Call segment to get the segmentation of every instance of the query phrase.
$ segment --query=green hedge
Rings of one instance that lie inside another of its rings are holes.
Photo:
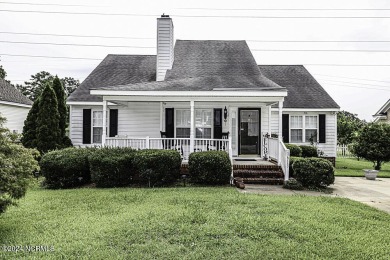
[[[297,157],[302,157],[302,151],[301,147],[297,146],[299,145],[289,144],[287,143],[285,144],[286,148],[290,150],[290,156]]]
[[[213,185],[228,184],[230,179],[231,173],[231,163],[229,157],[227,153],[223,151],[204,151],[206,152],[191,153],[189,157],[189,171],[190,177],[192,182],[200,184],[211,184]]]
[[[120,187],[127,186],[132,183],[133,176],[135,175],[134,158],[136,151],[130,148],[102,148],[97,150],[89,156],[89,163],[91,174],[92,183],[93,181],[96,185],[96,187],[101,187],[105,188],[114,187]]]
[[[302,157],[306,158],[309,157],[318,157],[318,155],[317,148],[313,146],[303,145],[299,147],[302,149]]]
[[[298,160],[304,159],[301,157],[290,157],[289,166],[289,175],[290,179],[291,177],[295,178],[295,175],[293,167],[292,167],[294,162]]]
[[[174,150],[159,150],[151,149],[149,150],[141,150],[136,152],[134,156],[134,163],[137,170],[141,178],[151,186],[162,186],[171,184],[177,181],[180,176],[181,161],[181,157],[179,152]]]
[[[39,163],[41,168],[41,172],[45,179],[45,183],[48,188],[68,188],[80,186],[90,182],[91,178],[89,166],[88,157],[95,149],[91,148],[87,149],[81,148],[68,148],[66,149],[49,152],[43,155]]]
[[[294,173],[296,179],[301,182],[303,186],[308,187],[325,187],[333,184],[335,179],[334,174],[334,168],[328,160],[320,158],[307,158],[301,159],[295,161],[292,166]]]

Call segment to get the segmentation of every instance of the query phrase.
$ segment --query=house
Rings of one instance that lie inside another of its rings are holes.
[[[0,112],[1,116],[6,118],[7,120],[4,126],[14,133],[22,133],[25,120],[30,109],[32,105],[32,101],[27,98],[9,83],[3,79],[0,79]]]
[[[70,137],[74,145],[85,146],[102,145],[115,146],[128,146],[139,148],[179,149],[186,161],[190,152],[219,149],[225,149],[232,158],[247,155],[261,157],[267,156],[278,161],[284,170],[288,170],[288,152],[283,143],[309,144],[314,142],[325,156],[332,159],[336,158],[337,128],[336,112],[340,110],[337,104],[302,65],[288,65],[257,65],[246,41],[178,40],[174,43],[172,18],[164,15],[157,19],[157,55],[108,55],[69,97],[67,102],[70,107]]]
[[[389,123],[390,125],[390,99],[373,115],[374,119],[374,122],[378,122]]]

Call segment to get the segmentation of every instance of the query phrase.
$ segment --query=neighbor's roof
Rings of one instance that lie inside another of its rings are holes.
[[[322,87],[306,69],[303,65],[259,65],[260,70],[263,75],[283,87],[287,88],[288,94],[283,104],[283,108],[340,108],[339,106]]]
[[[27,105],[32,105],[33,102],[25,96],[18,90],[15,88],[9,83],[3,79],[0,79],[0,101],[3,101],[15,103]]]
[[[104,59],[67,99],[67,101],[80,101],[95,102],[102,101],[102,97],[90,95],[90,88],[98,89],[103,88],[108,86],[130,84],[134,83],[155,81],[156,69],[156,55],[112,55],[110,54]]]
[[[373,116],[382,116],[386,114],[390,109],[390,99],[389,99]]]

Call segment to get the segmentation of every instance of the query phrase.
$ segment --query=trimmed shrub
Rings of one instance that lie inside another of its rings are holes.
[[[295,175],[294,170],[292,166],[295,161],[303,159],[302,157],[290,157],[289,168],[289,175],[290,179],[291,177],[295,178]]]
[[[162,186],[171,184],[176,182],[180,175],[181,159],[180,152],[173,150],[162,150],[150,149],[148,150],[141,150],[136,152],[134,156],[134,164],[139,174],[140,178],[142,178],[145,183],[147,182],[150,186]]]
[[[303,190],[304,188],[300,182],[293,178],[291,178],[285,182],[283,186],[283,188],[287,189],[296,190]]]
[[[213,185],[228,184],[230,179],[231,173],[231,163],[229,157],[227,153],[223,151],[204,151],[206,152],[191,153],[189,157],[189,171],[190,177],[192,182],[200,184],[209,184]]]
[[[285,143],[286,148],[290,150],[290,156],[297,157],[302,157],[302,148],[297,145],[291,144],[286,143],[286,145]]]
[[[80,186],[90,182],[91,178],[88,160],[88,156],[96,149],[87,148],[89,149],[81,148],[68,148],[66,149],[49,152],[43,155],[40,161],[41,172],[45,179],[45,183],[47,187],[56,189],[61,188],[68,188]]]
[[[318,155],[317,148],[313,146],[309,146],[303,145],[299,147],[302,149],[302,157],[306,158],[309,157],[318,157]]]
[[[91,174],[91,179],[96,185],[96,187],[108,188],[113,187],[120,187],[127,186],[132,183],[132,180],[135,173],[134,164],[134,157],[136,150],[129,148],[102,148],[97,150],[89,156],[89,163]]]
[[[320,158],[308,158],[304,159],[296,160],[292,165],[296,179],[301,182],[304,187],[325,187],[333,184],[335,179],[334,174],[334,169],[332,165],[328,160]]]

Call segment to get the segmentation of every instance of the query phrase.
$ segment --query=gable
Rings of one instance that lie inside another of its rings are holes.
[[[0,79],[0,101],[9,102],[19,104],[28,105],[32,105],[33,102],[23,95],[20,91],[15,88],[9,83],[3,79]]]

